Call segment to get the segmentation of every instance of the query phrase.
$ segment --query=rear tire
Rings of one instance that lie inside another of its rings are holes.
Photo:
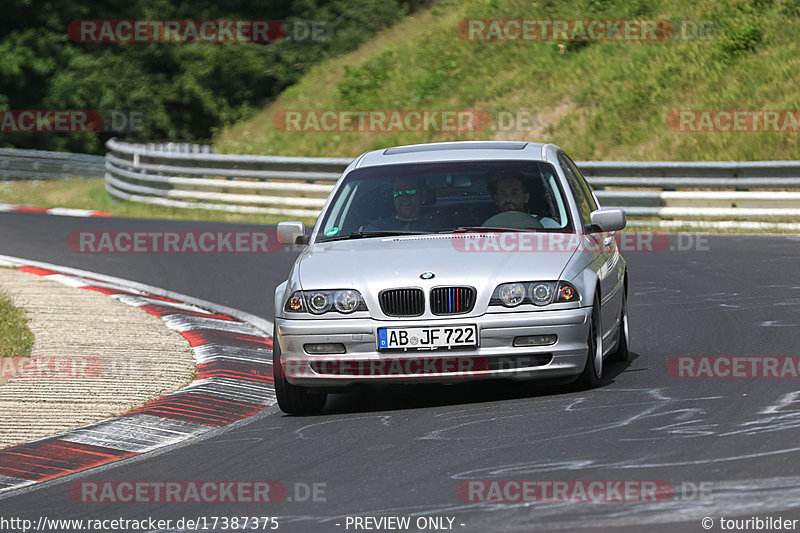
[[[627,302],[627,295],[624,291],[623,296],[619,330],[618,335],[619,337],[616,350],[607,358],[611,361],[620,362],[628,361],[630,356],[629,351],[629,332],[628,325]]]
[[[319,414],[323,410],[327,397],[326,393],[310,393],[308,387],[293,385],[285,379],[280,361],[281,351],[277,336],[277,327],[273,333],[273,375],[277,400],[281,410],[290,415],[306,415]]]
[[[583,371],[578,378],[577,382],[583,388],[589,389],[598,387],[601,383],[603,374],[603,352],[602,331],[600,321],[600,305],[598,297],[596,293],[590,319],[590,324],[587,342],[588,347],[586,364]]]

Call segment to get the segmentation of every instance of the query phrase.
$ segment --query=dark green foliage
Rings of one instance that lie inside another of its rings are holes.
[[[772,2],[768,0],[750,0],[746,2],[727,3],[717,6],[717,13],[712,17],[718,21],[721,30],[716,59],[724,63],[728,63],[749,52],[754,52],[764,39],[764,27],[766,23],[764,11]]]
[[[123,135],[129,139],[190,141],[208,139],[221,127],[247,118],[321,60],[350,51],[379,31],[425,3],[421,0],[195,0],[188,2],[169,0],[4,0],[0,31],[0,110],[50,109],[129,110],[147,114],[146,130]],[[125,19],[194,19],[263,19],[296,22],[317,21],[324,30],[325,40],[281,41],[273,43],[81,43],[70,41],[66,31],[71,21],[85,19],[114,20]],[[103,144],[113,133],[80,134],[29,133],[0,133],[0,146],[103,153]]]

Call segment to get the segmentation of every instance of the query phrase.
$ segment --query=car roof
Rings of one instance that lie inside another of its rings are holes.
[[[456,161],[493,160],[525,160],[546,161],[549,152],[554,153],[560,149],[552,144],[515,141],[458,141],[453,142],[429,143],[395,147],[370,151],[363,154],[354,162],[354,168],[397,164]]]

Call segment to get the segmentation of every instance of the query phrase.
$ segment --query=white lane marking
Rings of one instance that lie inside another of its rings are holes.
[[[80,288],[90,284],[75,277],[61,274],[49,274],[51,275],[41,276],[49,280],[55,281],[71,287]]]
[[[244,348],[214,344],[207,344],[198,346],[193,349],[197,363],[200,364],[218,361],[224,361],[263,364],[272,365],[272,351],[268,349],[258,349]]]
[[[34,481],[16,478],[0,475],[0,493],[35,483]]]
[[[138,453],[142,453],[179,442],[209,430],[209,426],[137,413],[125,415],[117,418],[107,420],[68,432],[59,438],[66,441],[115,449]]]
[[[204,308],[216,313],[225,314],[252,325],[261,330],[260,335],[271,336],[274,326],[272,322],[251,313],[173,291],[150,285],[121,278],[75,268],[63,266],[45,262],[4,255],[0,254],[0,262],[10,266],[30,266],[59,271],[63,273],[79,277],[87,277],[103,282],[121,285],[130,290],[147,292],[155,295],[169,298]]]
[[[206,394],[214,398],[223,398],[238,402],[242,402],[260,406],[271,406],[277,402],[274,390],[270,384],[240,379],[211,377],[196,380],[179,392],[189,392],[195,394]]]
[[[55,208],[51,208],[47,210],[47,214],[61,216],[84,217],[90,217],[94,216],[99,212],[92,210],[79,209],[67,208],[61,208],[57,207]]]
[[[157,305],[175,308],[177,310],[181,310],[211,314],[209,311],[193,305],[165,301],[155,298],[151,298],[144,296],[133,296],[125,294],[120,294],[111,296],[126,304],[136,307],[141,307],[147,305]]]
[[[255,327],[241,322],[232,322],[228,320],[212,318],[190,316],[184,315],[172,315],[164,317],[165,324],[171,329],[181,332],[202,329],[222,330],[228,332],[250,335],[260,337],[264,337],[264,333]]]
[[[45,214],[59,216],[84,217],[107,216],[100,212],[92,210],[78,209],[70,208],[57,207],[53,208],[49,208],[42,212],[37,210],[37,214]],[[40,209],[33,206],[30,206],[14,204],[0,203],[0,212],[15,212],[24,211],[27,209]]]
[[[783,395],[776,404],[768,406],[758,414],[766,414],[783,413],[785,408],[790,405],[795,404],[793,409],[788,412],[795,412],[800,410],[800,391],[793,391]]]
[[[143,294],[143,291],[141,291],[127,287],[118,284],[108,283],[98,281],[76,276],[76,279],[79,279],[85,282],[84,285],[101,288],[106,288],[123,291]],[[117,295],[108,295],[114,297]]]
[[[796,327],[799,325],[795,323],[785,323],[788,321],[782,320],[771,320],[767,321],[763,321],[760,325],[762,327]],[[792,303],[783,302],[775,305],[792,305]]]

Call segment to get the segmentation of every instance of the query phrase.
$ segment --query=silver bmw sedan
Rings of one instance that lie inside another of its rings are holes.
[[[604,359],[628,359],[627,266],[613,235],[627,225],[623,210],[602,208],[570,156],[551,143],[480,141],[435,143],[368,151],[352,162],[335,185],[310,236],[301,222],[280,222],[277,233],[285,243],[307,243],[286,281],[276,288],[273,368],[278,405],[289,414],[313,414],[323,410],[327,393],[361,383],[394,382],[456,382],[474,379],[516,379],[573,378],[589,389],[602,381]]]

